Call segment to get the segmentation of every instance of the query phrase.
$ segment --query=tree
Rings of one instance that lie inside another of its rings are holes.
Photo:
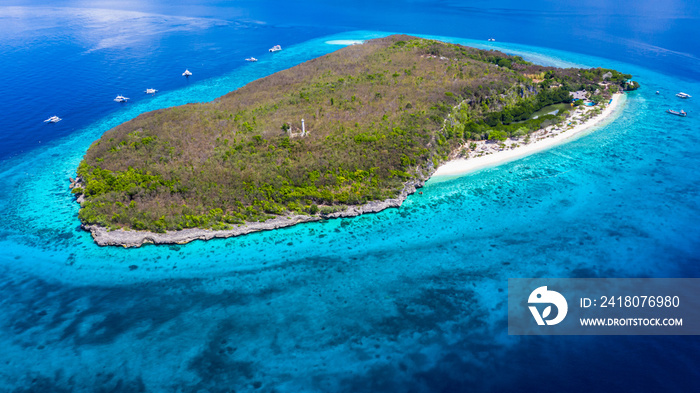
[[[489,132],[489,140],[497,140],[502,142],[506,140],[508,136],[506,132],[505,131],[497,130],[493,130]]]
[[[491,112],[486,115],[484,121],[487,125],[491,127],[495,126],[500,123],[501,118],[501,114],[497,112]]]

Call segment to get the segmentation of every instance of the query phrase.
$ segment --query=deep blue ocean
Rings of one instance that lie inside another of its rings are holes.
[[[700,389],[700,340],[693,336],[509,336],[507,330],[507,281],[509,277],[700,277],[700,55],[698,3],[691,1],[534,1],[358,1],[350,3],[314,1],[60,1],[11,1],[0,5],[0,94],[3,104],[0,121],[0,392],[265,392],[696,391]],[[338,49],[350,42],[393,34],[408,33],[517,54],[538,63],[559,66],[611,67],[632,74],[643,88],[630,94],[618,116],[576,140],[522,159],[460,177],[434,179],[400,208],[351,219],[331,220],[229,239],[132,249],[98,247],[79,226],[78,210],[67,184],[90,143],[111,128],[146,111],[193,102],[209,101],[254,80]],[[686,109],[687,119],[666,115],[666,108]],[[680,90],[698,97],[682,101],[673,96]],[[117,93],[132,98],[126,105],[112,101]],[[56,114],[64,120],[48,125],[43,120]],[[285,49],[272,55],[266,50],[277,43]],[[143,94],[146,87],[160,90],[154,97]],[[188,80],[180,76],[186,68],[194,73]],[[253,55],[259,63],[243,61]]]

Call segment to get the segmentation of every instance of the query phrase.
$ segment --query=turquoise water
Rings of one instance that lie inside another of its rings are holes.
[[[678,91],[698,91],[700,84],[615,61],[537,47],[442,37],[433,38],[517,54],[539,63],[561,66],[604,66],[632,73],[644,88],[630,95],[619,117],[582,138],[523,159],[458,178],[432,180],[401,207],[372,215],[307,224],[237,238],[172,246],[145,246],[139,249],[100,248],[78,227],[77,206],[66,187],[88,145],[111,127],[153,109],[213,99],[258,78],[337,49],[344,41],[370,39],[388,34],[383,32],[357,31],[309,40],[216,79],[204,80],[128,106],[87,127],[22,156],[4,161],[0,170],[0,234],[1,310],[5,318],[0,343],[5,359],[0,369],[0,391],[19,387],[47,391],[90,389],[94,385],[116,390],[159,390],[368,391],[427,390],[560,388],[570,381],[594,383],[605,370],[636,379],[625,387],[689,387],[662,374],[638,375],[638,367],[674,369],[677,374],[697,378],[693,353],[698,349],[698,341],[686,338],[521,338],[506,335],[506,290],[508,277],[698,277],[699,222],[700,158],[696,100],[682,102],[689,117],[668,116],[664,111],[679,104],[673,94]],[[553,372],[551,386],[542,387],[540,378]],[[614,388],[621,380],[610,377],[607,385]],[[576,371],[585,358],[586,372]]]

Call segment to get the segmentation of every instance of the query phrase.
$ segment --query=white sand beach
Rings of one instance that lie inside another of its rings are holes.
[[[329,41],[324,42],[329,45],[338,45],[342,46],[357,45],[362,44],[365,42],[361,40],[331,40]]]
[[[449,161],[439,167],[432,177],[461,175],[487,167],[495,166],[510,161],[550,148],[559,144],[573,140],[587,131],[608,121],[614,119],[624,105],[627,97],[623,94],[614,94],[611,103],[607,104],[600,114],[590,116],[595,107],[579,107],[567,121],[567,125],[554,125],[530,134],[530,141],[526,145],[525,138],[509,139],[502,143],[481,141],[476,143],[476,148],[469,151],[469,158],[460,158]]]

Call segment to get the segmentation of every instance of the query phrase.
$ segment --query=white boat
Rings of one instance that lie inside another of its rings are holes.
[[[149,88],[144,92],[147,94],[155,94],[158,90],[150,88]]]
[[[669,109],[668,108],[667,113],[668,113],[679,116],[684,117],[688,116],[687,115],[687,113],[683,110],[677,111]]]
[[[43,121],[46,123],[56,123],[62,120],[62,119],[57,116],[53,116]]]
[[[274,46],[268,50],[270,51],[268,52],[272,52],[281,51],[282,49],[280,45],[276,45]]]
[[[259,60],[253,57],[250,58],[246,58],[245,60],[249,62],[256,62]]]
[[[113,100],[116,102],[128,102],[126,101],[130,99],[121,95],[119,95]]]
[[[192,74],[187,68],[184,73],[182,75],[186,77],[188,77],[192,75]]]
[[[691,98],[692,96],[686,93],[680,92],[676,94],[677,97],[685,99]]]
[[[493,38],[489,38],[488,41],[493,42],[496,40]]]

